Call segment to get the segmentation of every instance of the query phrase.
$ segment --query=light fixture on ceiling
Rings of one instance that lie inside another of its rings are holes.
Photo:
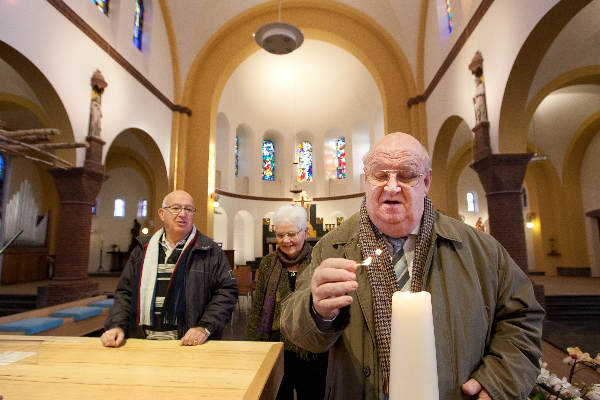
[[[253,35],[257,44],[270,53],[280,55],[287,54],[300,47],[304,39],[302,32],[295,26],[281,22],[281,0],[279,0],[278,13],[278,22],[269,23],[260,27]]]

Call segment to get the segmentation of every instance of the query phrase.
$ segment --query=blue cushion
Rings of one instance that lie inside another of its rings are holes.
[[[95,302],[88,305],[90,307],[95,307],[110,308],[112,307],[114,303],[114,299],[112,297],[111,299],[107,299]]]
[[[77,321],[84,319],[90,318],[97,315],[102,313],[102,308],[94,307],[74,307],[52,312],[51,316],[55,317],[68,318],[73,318]]]
[[[1,325],[0,326],[0,331],[17,332],[24,332],[28,335],[31,335],[48,330],[59,327],[63,324],[63,320],[59,318],[49,318],[47,317],[43,318],[39,317],[37,318],[30,318]]]

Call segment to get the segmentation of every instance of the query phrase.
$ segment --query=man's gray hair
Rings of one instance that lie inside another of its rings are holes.
[[[167,203],[167,199],[171,193],[169,193],[165,195],[162,201],[161,206],[163,208],[167,206],[168,205]]]
[[[298,229],[305,230],[307,229],[307,215],[306,211],[302,206],[289,204],[281,207],[275,212],[273,219],[273,224],[275,228],[282,223],[289,223],[295,225]]]

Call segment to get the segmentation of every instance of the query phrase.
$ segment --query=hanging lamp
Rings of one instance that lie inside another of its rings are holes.
[[[262,26],[253,34],[256,42],[260,47],[273,54],[281,55],[290,53],[301,46],[304,38],[302,32],[295,26],[281,22],[281,0],[279,0],[278,13],[278,22],[269,23]]]

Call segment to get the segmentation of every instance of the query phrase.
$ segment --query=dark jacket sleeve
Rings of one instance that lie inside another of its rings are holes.
[[[143,253],[143,248],[141,245],[135,247],[125,265],[122,273],[117,285],[114,296],[114,304],[110,311],[109,315],[104,326],[105,330],[111,329],[117,327],[121,327],[127,336],[131,315],[130,306],[131,308],[131,299],[133,288],[133,283],[135,279],[136,270],[140,264]]]
[[[541,334],[544,311],[535,298],[531,281],[509,256],[505,249],[500,247],[498,251],[499,268],[497,300],[492,335],[488,348],[480,366],[472,375],[488,392],[493,399],[507,398],[526,399],[534,384],[539,371],[539,359],[541,355]]]
[[[246,339],[252,341],[260,340],[256,334],[257,325],[262,309],[264,301],[266,287],[267,272],[271,263],[274,259],[269,255],[262,258],[261,262],[257,271],[258,275],[256,282],[256,287],[253,294],[253,298],[251,310],[248,321],[247,326]]]
[[[238,286],[231,268],[223,251],[216,246],[211,249],[210,263],[211,273],[212,296],[209,300],[200,319],[198,326],[203,326],[211,332],[211,337],[220,338],[225,325],[230,321],[238,296]]]

